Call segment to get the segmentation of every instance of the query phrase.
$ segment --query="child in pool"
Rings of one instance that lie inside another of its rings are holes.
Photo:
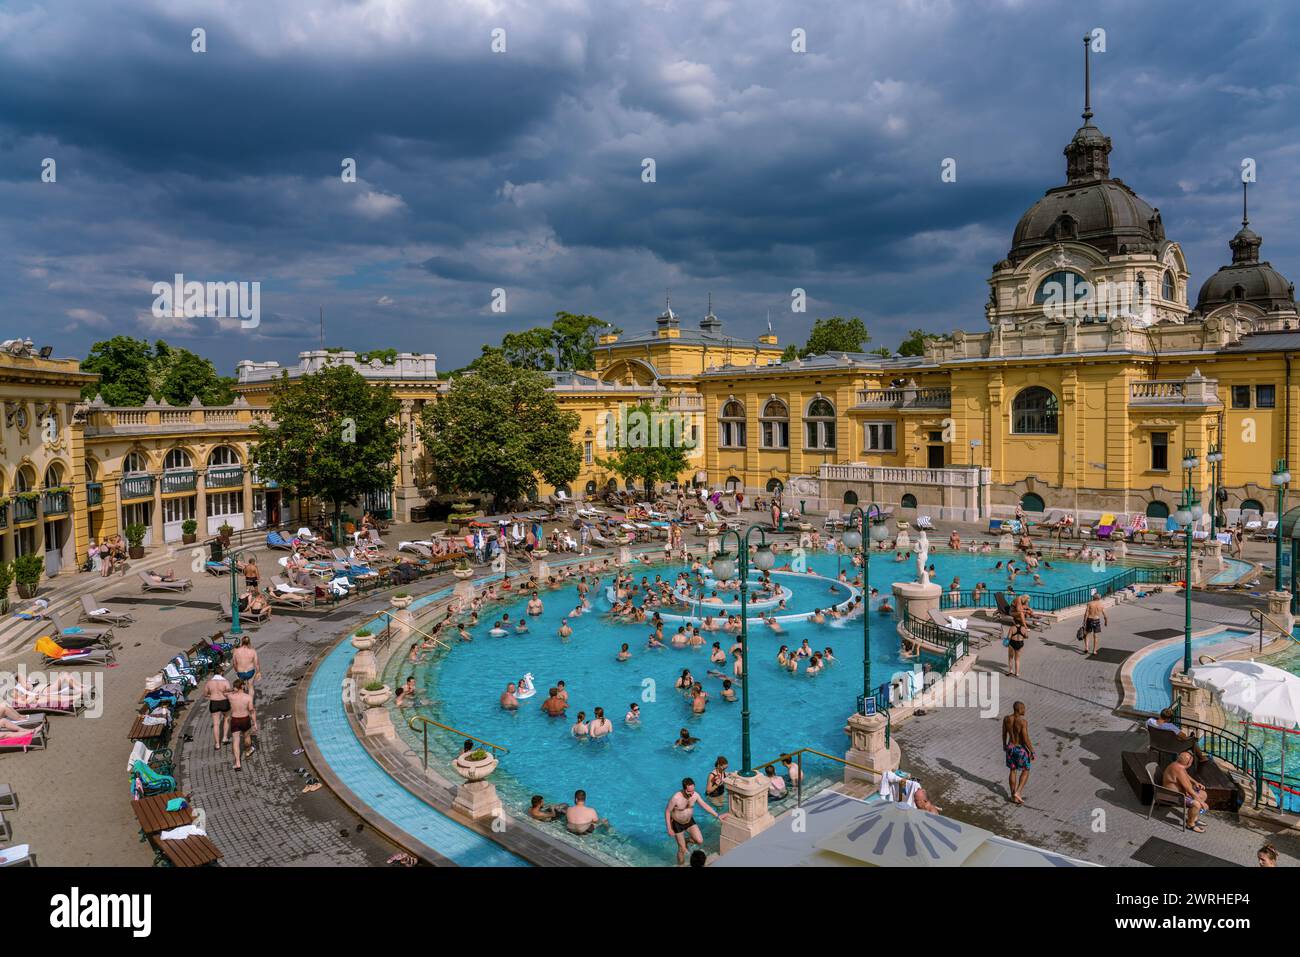
[[[631,656],[628,644],[624,642],[621,646],[616,658],[620,662],[629,660]]]

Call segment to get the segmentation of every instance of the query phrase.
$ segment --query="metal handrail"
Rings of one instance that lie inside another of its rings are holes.
[[[1263,638],[1264,623],[1266,619],[1280,634],[1291,636],[1291,631],[1286,628],[1269,614],[1259,609],[1251,608],[1249,612],[1251,618],[1259,623],[1259,632],[1258,630],[1259,642],[1258,651],[1262,652],[1264,644]]]
[[[407,626],[413,632],[422,636],[440,646],[449,650],[452,646],[448,644],[441,639],[415,626],[413,623]]]
[[[855,764],[846,760],[810,747],[805,747],[793,751],[785,752],[774,760],[753,763],[755,768],[761,768],[770,765],[774,766],[788,757],[794,758],[799,769],[799,779],[796,785],[796,807],[801,806],[803,776],[802,755],[806,753],[830,760],[862,772],[875,775],[880,773],[867,767]]]
[[[509,753],[509,749],[454,728],[435,721],[422,715],[414,715],[408,721],[408,726],[412,731],[421,730],[423,738],[423,767],[428,770],[428,726],[432,725],[442,730],[453,733],[462,738],[476,742],[502,754]],[[416,722],[420,722],[423,727],[419,729],[416,728]]]
[[[1255,792],[1254,805],[1258,807],[1261,800],[1265,773],[1263,756],[1259,749],[1240,735],[1195,719],[1183,718],[1178,707],[1177,722],[1181,727],[1194,729],[1203,742],[1202,749],[1204,753],[1222,760],[1253,779]]]

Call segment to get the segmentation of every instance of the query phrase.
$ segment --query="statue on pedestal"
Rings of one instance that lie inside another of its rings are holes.
[[[929,549],[928,537],[925,530],[921,530],[918,537],[916,549],[917,580],[922,584],[929,585],[929,574],[927,564]]]

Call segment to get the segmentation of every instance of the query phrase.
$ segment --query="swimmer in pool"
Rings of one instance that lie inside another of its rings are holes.
[[[679,690],[689,691],[695,683],[693,676],[689,670],[683,670],[682,674],[676,679],[674,687]]]
[[[769,615],[766,620],[767,626],[774,632],[779,634],[784,632],[784,630],[774,615]]]
[[[629,709],[625,717],[625,722],[631,724],[638,724],[641,719],[641,713],[638,704],[634,702],[629,705]]]
[[[500,697],[500,707],[506,710],[517,710],[520,705],[516,696],[517,687],[515,683],[510,682],[507,687]]]
[[[807,676],[815,676],[822,670],[823,665],[820,653],[814,652],[811,658],[808,666],[805,672]]]
[[[540,599],[537,592],[533,592],[532,596],[528,602],[527,607],[527,613],[532,616],[537,616],[542,614],[544,610],[543,602]]]
[[[824,624],[826,619],[820,608],[815,609],[813,614],[808,617],[808,621],[815,624]]]
[[[731,679],[723,679],[722,686],[721,696],[724,701],[733,702],[736,700],[736,694]]]
[[[826,646],[822,654],[823,661],[827,663],[831,662],[835,660],[833,654],[832,648],[830,646]]]
[[[528,633],[529,630],[525,620],[521,618],[517,622],[514,629],[516,634],[523,634]]]
[[[589,726],[585,719],[585,712],[579,711],[575,722],[570,729],[572,735],[576,738],[586,738],[589,734]]]
[[[718,665],[725,664],[726,656],[722,650],[719,642],[714,642],[710,654],[710,663]]]
[[[647,644],[647,648],[654,649],[656,648],[661,649],[665,647],[664,643],[659,638],[656,634],[652,633],[649,637]]]
[[[594,710],[594,720],[590,723],[589,730],[590,737],[594,739],[606,736],[612,733],[612,723],[605,715],[602,707],[596,707]]]
[[[628,644],[623,643],[615,659],[620,662],[629,660],[631,656]]]
[[[558,630],[558,634],[561,639],[567,639],[572,635],[573,630],[569,624],[567,618],[562,619],[562,623]]]
[[[696,714],[701,714],[705,711],[709,696],[704,690],[701,684],[697,683],[693,686],[692,693],[692,711]]]
[[[458,636],[463,641],[473,641],[472,637],[462,622],[457,627]]]
[[[691,736],[689,729],[684,727],[680,729],[678,740],[677,738],[673,744],[674,749],[680,748],[689,751],[693,749],[700,739]]]

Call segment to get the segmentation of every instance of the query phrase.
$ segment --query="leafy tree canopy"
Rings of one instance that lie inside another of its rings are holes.
[[[424,406],[420,427],[435,484],[441,492],[478,492],[492,496],[494,511],[506,508],[506,503],[535,491],[540,479],[556,487],[571,483],[581,468],[581,451],[571,436],[581,423],[578,414],[562,410],[548,389],[551,381],[537,370],[512,365],[500,351],[486,347],[471,369],[453,379],[448,392],[439,402]]]
[[[344,503],[355,501],[371,490],[391,487],[400,435],[398,421],[400,403],[388,388],[368,383],[360,373],[348,366],[329,367],[291,381],[286,374],[277,383],[269,405],[271,424],[256,423],[258,442],[253,454],[261,476],[277,481],[292,498],[310,497],[332,503],[336,517]]]
[[[846,318],[838,316],[816,319],[805,345],[800,349],[791,344],[782,353],[782,361],[789,361],[795,358],[806,358],[831,352],[861,352],[871,338],[859,317]]]
[[[450,373],[453,377],[478,368],[482,359],[487,356],[499,356],[515,367],[540,371],[569,370],[591,370],[594,366],[594,351],[599,336],[606,333],[621,333],[621,329],[593,316],[574,314],[562,311],[556,313],[552,325],[535,327],[524,331],[505,334],[499,347],[487,345],[482,346],[482,354],[465,367]]]
[[[924,346],[927,341],[936,341],[945,340],[949,336],[925,332],[919,329],[911,331],[899,346],[898,353],[902,356],[924,356]]]
[[[151,347],[149,342],[124,335],[94,343],[81,369],[101,375],[100,383],[83,387],[82,396],[88,399],[100,393],[108,404],[118,406],[140,405],[150,398],[176,405],[188,405],[196,395],[204,405],[224,405],[233,401],[234,378],[219,376],[212,362],[186,349],[172,347],[160,338]]]
[[[650,497],[659,482],[675,481],[690,467],[689,457],[695,445],[688,417],[670,412],[666,402],[654,403],[648,400],[622,411],[622,420],[612,432],[613,453],[607,458],[597,458],[598,463],[627,480],[639,480]]]

